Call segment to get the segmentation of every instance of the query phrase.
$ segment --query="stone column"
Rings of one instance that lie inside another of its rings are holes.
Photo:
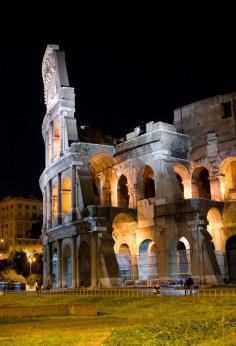
[[[43,230],[46,230],[47,228],[47,190],[48,189],[44,188],[43,195]]]
[[[129,208],[134,208],[136,207],[135,202],[136,202],[135,199],[135,191],[132,183],[131,186],[129,183],[128,187],[129,201]]]
[[[171,251],[169,248],[169,243],[166,238],[167,238],[167,235],[168,231],[166,228],[162,227],[159,231],[159,240],[158,244],[159,244],[157,257],[158,263],[158,273],[159,277],[164,278],[166,278],[170,276],[169,263],[169,251]]]
[[[58,288],[62,288],[62,263],[63,265],[62,258],[62,241],[63,240],[59,239],[57,241],[57,246],[58,262],[58,281],[57,286]]]
[[[47,212],[47,216],[48,228],[51,228],[52,226],[52,182],[50,179],[47,186],[47,207],[48,205]]]
[[[43,248],[43,287],[46,288],[47,284],[47,276],[48,278],[47,269],[47,247],[44,243]]]
[[[45,135],[45,167],[47,167],[48,166],[50,161],[49,154],[49,149],[50,151],[49,147],[48,132],[46,132]]]
[[[185,179],[187,180],[183,180],[182,183],[184,187],[184,198],[187,199],[192,197],[191,184],[191,180],[189,179]]]
[[[61,181],[61,173],[59,173],[58,176],[58,186],[57,184],[58,190],[58,197],[57,210],[57,214],[58,224],[61,224],[62,222],[62,198]]]
[[[72,220],[75,220],[77,218],[76,207],[77,207],[76,204],[76,167],[74,164],[71,168],[71,178],[72,176],[71,183],[71,189],[72,189],[71,193],[71,197],[72,215]]]
[[[51,244],[49,241],[46,246],[47,246],[47,282],[49,281],[52,288],[52,249]]]
[[[98,283],[98,259],[97,248],[98,236],[98,232],[92,232],[91,235],[91,247],[90,251],[91,255],[91,287],[97,287]]]
[[[76,238],[74,235],[72,238],[72,288],[76,288],[77,286],[77,260],[76,243]]]
[[[218,176],[214,176],[210,177],[210,185],[211,195],[211,199],[219,201],[221,200],[221,194],[220,181]]]
[[[226,184],[225,180],[226,182],[225,176],[221,175],[219,175],[219,179],[220,189],[221,200],[223,200],[227,198],[228,197],[227,194],[226,188]]]
[[[53,125],[51,122],[50,127],[50,138],[51,144],[50,142],[51,146],[51,153],[50,157],[51,155],[51,160],[50,160],[52,163],[54,156],[54,134]]]

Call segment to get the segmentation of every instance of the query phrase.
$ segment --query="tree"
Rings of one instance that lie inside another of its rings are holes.
[[[25,276],[29,275],[29,266],[27,258],[27,254],[23,251],[21,250],[12,250],[9,255],[8,259],[10,263],[10,267],[15,270],[17,274],[19,274]]]
[[[0,274],[1,280],[9,282],[14,282],[16,281],[22,283],[26,283],[26,279],[21,275],[17,274],[16,271],[10,268],[7,268],[2,271],[1,272],[1,276]]]
[[[42,233],[42,223],[41,221],[39,222],[33,223],[31,228],[28,233],[28,236],[32,239],[39,239]]]

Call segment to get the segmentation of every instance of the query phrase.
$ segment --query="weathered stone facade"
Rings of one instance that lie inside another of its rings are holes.
[[[43,76],[47,109],[42,128],[45,145],[46,166],[40,180],[44,201],[44,220],[42,236],[44,259],[44,285],[48,280],[56,287],[79,287],[84,285],[92,287],[108,287],[119,286],[128,280],[136,280],[143,283],[147,280],[158,279],[182,278],[190,274],[202,283],[217,283],[227,279],[236,279],[236,163],[236,111],[235,107],[236,93],[215,97],[192,104],[174,111],[174,125],[161,122],[148,122],[144,128],[137,127],[116,145],[110,136],[102,137],[99,133],[85,127],[77,128],[74,116],[75,106],[74,89],[69,86],[64,54],[57,46],[48,46],[43,61]]]

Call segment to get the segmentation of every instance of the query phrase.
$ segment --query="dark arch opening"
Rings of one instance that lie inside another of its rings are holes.
[[[232,281],[236,281],[236,235],[234,235],[227,240],[226,247],[226,254],[228,270],[229,278]]]
[[[90,254],[90,250],[89,246],[86,242],[82,242],[79,249],[78,260],[79,268],[79,272],[80,286],[82,286],[86,287],[91,285],[91,269]]]
[[[155,197],[155,184],[154,179],[153,179],[149,177],[147,177],[145,181],[144,191],[144,195],[145,199],[151,198]]]
[[[176,174],[175,172],[178,183],[181,194],[181,197],[184,198],[184,189],[183,180],[181,176],[177,173]]]
[[[123,175],[122,174],[118,182],[117,192],[118,202],[118,207],[123,207],[127,208],[129,205],[129,197],[127,185],[127,178]]]
[[[210,182],[209,177],[209,173],[207,169],[202,167],[199,167],[194,170],[192,178],[192,185],[193,197],[199,197],[204,198],[211,199]]]

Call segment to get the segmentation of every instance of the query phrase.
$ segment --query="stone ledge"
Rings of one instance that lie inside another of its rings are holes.
[[[68,305],[61,305],[63,304],[55,305],[40,305],[35,306],[13,305],[0,305],[0,317],[29,317],[52,316],[64,316],[68,315],[89,316],[97,316],[97,308],[95,304],[83,305],[76,304]]]

